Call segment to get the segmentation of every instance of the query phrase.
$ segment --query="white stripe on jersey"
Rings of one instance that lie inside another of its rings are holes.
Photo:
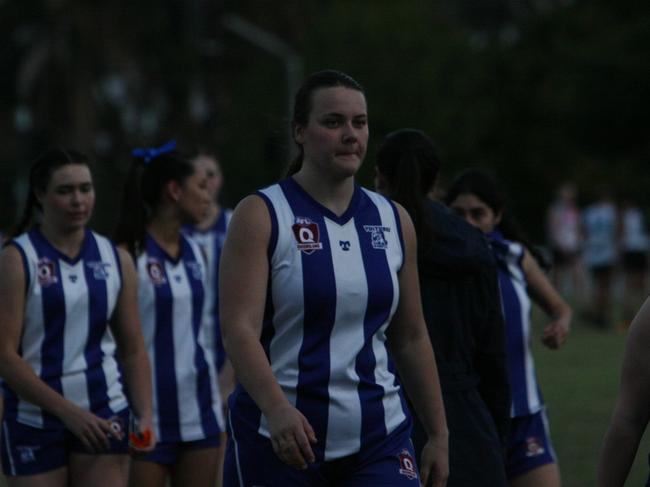
[[[272,369],[289,402],[295,406],[299,372],[298,357],[303,339],[302,324],[304,317],[302,271],[302,263],[300,253],[286,251],[281,253],[278,251],[273,254],[270,270],[273,284],[271,289],[273,302],[278,305],[274,310],[275,334],[269,348],[269,357]],[[277,214],[279,228],[291,228],[295,218],[280,187],[276,185],[268,188],[268,197],[288,210]],[[276,249],[291,249],[293,244],[293,236],[287,232],[278,232],[278,239]],[[262,415],[259,432],[263,436],[270,437],[266,417]],[[294,300],[290,302],[281,298],[286,295],[291,295]],[[280,272],[289,268],[295,272]]]

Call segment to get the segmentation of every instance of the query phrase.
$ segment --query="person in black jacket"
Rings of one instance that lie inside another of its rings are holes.
[[[450,475],[446,486],[507,486],[502,454],[509,427],[510,399],[505,342],[505,332],[498,289],[496,264],[483,234],[455,215],[443,205],[427,197],[434,186],[440,164],[436,149],[430,138],[420,130],[402,129],[387,135],[377,153],[375,185],[378,191],[404,206],[414,222],[418,240],[418,264],[423,308],[438,366],[449,432],[449,455]],[[413,432],[413,441],[418,453],[427,434],[416,421]]]

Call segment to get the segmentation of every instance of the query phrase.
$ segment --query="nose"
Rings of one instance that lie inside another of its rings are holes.
[[[343,125],[343,141],[346,142],[355,142],[357,139],[357,133],[355,127],[351,124],[353,123],[349,122]]]

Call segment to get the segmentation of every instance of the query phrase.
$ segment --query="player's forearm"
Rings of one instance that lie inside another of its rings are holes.
[[[402,344],[398,347],[391,347],[391,351],[403,384],[409,397],[424,428],[430,437],[447,437],[448,433],[438,373],[434,355],[427,335],[423,335],[415,338],[407,344]]]
[[[24,400],[48,411],[63,420],[65,417],[73,412],[76,406],[65,398],[41,379],[27,363],[18,355],[12,352],[4,354],[0,359],[0,375],[17,395]]]
[[[236,333],[223,332],[224,347],[233,367],[237,380],[250,395],[262,412],[266,415],[274,408],[287,403],[287,398],[279,385],[256,333],[249,333],[240,329]]]
[[[151,370],[148,356],[146,351],[143,347],[136,352],[122,358],[121,361],[125,382],[132,408],[137,418],[141,420],[146,418],[150,419],[152,415],[152,387]]]
[[[605,437],[598,467],[598,487],[622,487],[628,475],[643,433],[643,428],[632,425],[615,418],[607,432]]]

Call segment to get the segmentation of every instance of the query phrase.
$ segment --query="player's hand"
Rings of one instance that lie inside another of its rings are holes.
[[[275,453],[285,463],[297,469],[307,469],[307,463],[315,462],[315,456],[311,447],[316,441],[315,433],[308,421],[295,407],[287,403],[276,408],[266,415],[270,432],[272,445]]]
[[[421,454],[420,465],[420,485],[423,487],[445,487],[449,474],[448,451],[448,436],[440,437],[430,437],[424,446]]]
[[[61,418],[66,426],[81,442],[88,451],[95,453],[106,452],[110,447],[110,437],[112,436],[120,440],[124,437],[123,427],[117,430],[117,428],[113,429],[109,420],[104,419],[88,411],[73,405]]]
[[[130,447],[137,453],[144,453],[152,451],[155,447],[156,443],[156,439],[151,417],[143,417],[137,420],[133,420],[130,435]]]
[[[565,343],[569,332],[569,323],[568,319],[559,319],[552,322],[544,328],[542,336],[542,341],[544,345],[551,349],[557,349]]]

